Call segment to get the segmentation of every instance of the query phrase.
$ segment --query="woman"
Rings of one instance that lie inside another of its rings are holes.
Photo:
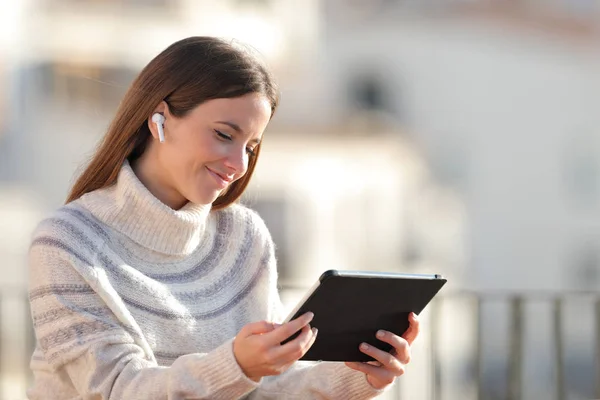
[[[278,104],[278,94],[267,68],[248,54],[223,41],[207,37],[191,37],[172,44],[148,64],[129,88],[101,145],[71,191],[66,204],[38,226],[30,250],[30,302],[38,344],[30,362],[36,380],[28,393],[29,399],[233,399],[245,396],[252,398],[373,398],[394,381],[410,358],[409,346],[418,334],[418,322],[413,315],[403,339],[386,331],[380,340],[393,344],[393,355],[371,347],[363,351],[379,361],[370,363],[322,363],[301,367],[293,364],[310,348],[318,333],[310,327],[311,313],[281,326],[269,321],[281,321],[273,241],[263,221],[252,211],[235,203],[248,184],[258,158],[262,135]],[[285,345],[278,344],[300,329],[302,334]]]

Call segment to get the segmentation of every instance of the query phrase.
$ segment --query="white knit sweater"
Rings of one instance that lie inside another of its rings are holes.
[[[340,363],[296,364],[281,376],[264,378],[258,383],[247,378],[237,363],[232,350],[233,338],[245,324],[261,320],[279,321],[280,302],[277,290],[277,276],[273,242],[264,223],[256,213],[237,204],[219,211],[190,203],[176,212],[155,198],[136,177],[126,161],[114,186],[90,193],[58,210],[49,218],[41,222],[34,235],[30,251],[30,301],[37,343],[30,363],[36,380],[28,392],[29,399],[111,399],[115,400],[194,399],[235,399],[247,396],[253,399],[368,399],[380,393],[369,385],[364,375]]]

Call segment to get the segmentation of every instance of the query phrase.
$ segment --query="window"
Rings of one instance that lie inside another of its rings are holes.
[[[588,289],[596,289],[600,283],[600,255],[596,245],[592,243],[588,243],[583,245],[578,245],[577,251],[572,258],[572,264],[575,268],[568,268],[564,270],[574,272],[571,276],[576,280],[576,284],[579,288]]]
[[[377,74],[373,73],[368,73],[357,77],[350,82],[349,86],[350,94],[350,98],[352,102],[351,107],[367,111],[390,111],[390,101],[389,96]]]

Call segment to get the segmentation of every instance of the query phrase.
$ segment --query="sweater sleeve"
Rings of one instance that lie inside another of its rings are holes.
[[[250,394],[249,398],[253,400],[282,399],[280,398],[291,399],[372,399],[383,393],[385,389],[379,390],[372,387],[366,379],[365,374],[351,369],[343,363],[323,362],[317,363],[297,362],[291,368],[281,375],[277,376],[264,378],[258,388]]]
[[[231,339],[207,354],[190,354],[179,357],[170,367],[158,367],[151,349],[135,322],[124,317],[119,309],[119,297],[110,295],[110,290],[98,291],[98,285],[102,284],[102,269],[94,267],[98,261],[93,253],[80,246],[76,246],[59,234],[42,234],[35,236],[29,253],[30,277],[29,297],[38,350],[58,380],[67,376],[82,399],[114,400],[119,399],[235,399],[245,396],[257,387],[257,383],[247,378],[236,362]],[[47,399],[58,398],[60,393],[42,393],[41,398]],[[84,277],[79,271],[85,267],[91,272]]]
[[[234,357],[231,340],[207,354],[190,354],[179,357],[170,367],[160,367],[144,359],[140,354],[140,349],[133,345],[118,343],[114,344],[103,342],[92,344],[86,353],[65,366],[66,372],[83,399],[167,399],[171,400],[196,399],[237,399],[251,392],[258,385],[243,374]]]

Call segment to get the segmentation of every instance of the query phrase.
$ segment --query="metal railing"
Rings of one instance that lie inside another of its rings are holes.
[[[508,375],[505,391],[507,400],[521,400],[523,396],[524,341],[525,331],[524,310],[527,305],[540,301],[549,304],[552,312],[552,337],[554,342],[553,363],[554,370],[553,385],[554,399],[559,400],[567,399],[565,367],[565,324],[563,308],[568,301],[580,298],[587,298],[591,301],[594,332],[590,342],[594,342],[593,355],[593,398],[600,398],[600,292],[582,291],[539,292],[469,292],[465,291],[438,296],[428,307],[431,315],[429,329],[431,330],[430,341],[431,365],[438,365],[439,350],[437,346],[440,329],[438,325],[440,307],[444,302],[460,298],[471,298],[475,303],[476,338],[475,351],[472,355],[474,366],[472,379],[476,385],[477,399],[482,400],[492,397],[485,386],[484,371],[485,364],[483,355],[484,350],[483,308],[487,302],[500,302],[508,305],[510,326],[508,330],[509,334],[508,357]],[[430,399],[435,400],[443,400],[440,370],[432,367],[433,376]]]

